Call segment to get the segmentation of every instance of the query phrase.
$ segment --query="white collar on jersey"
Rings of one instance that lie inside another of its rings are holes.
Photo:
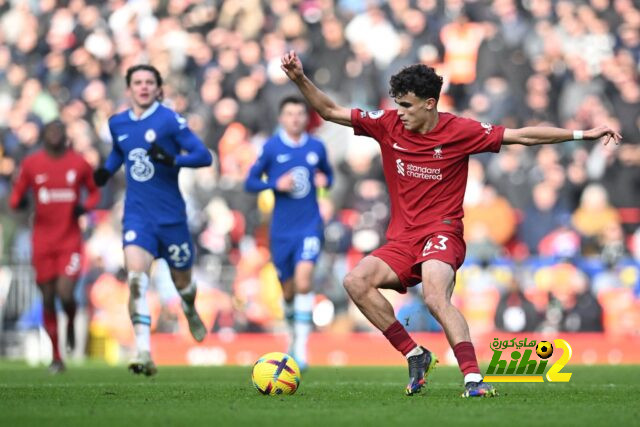
[[[285,145],[295,148],[300,147],[305,145],[309,138],[308,134],[305,131],[301,136],[299,142],[294,141],[283,129],[280,129],[278,133],[281,140]]]
[[[148,117],[156,111],[160,104],[158,101],[155,101],[149,108],[142,113],[140,117],[136,117],[132,109],[129,110],[129,118],[133,121],[139,121],[144,119]]]

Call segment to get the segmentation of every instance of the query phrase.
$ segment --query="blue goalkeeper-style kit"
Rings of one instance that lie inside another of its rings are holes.
[[[178,174],[181,167],[190,167],[195,168],[211,165],[212,156],[199,138],[188,128],[186,119],[157,101],[138,118],[131,109],[110,117],[109,123],[110,132],[113,140],[113,148],[104,166],[112,175],[124,164],[127,185],[123,219],[123,245],[139,245],[157,258],[161,257],[166,260],[171,268],[187,269],[191,267],[193,260],[193,245],[187,225],[185,203],[178,187]],[[146,152],[155,144],[176,159],[173,166],[153,161]]]
[[[253,193],[272,188],[275,194],[275,202],[270,231],[270,247],[272,258],[281,283],[292,277],[296,264],[302,260],[315,262],[319,256],[323,240],[323,223],[319,210],[314,180],[315,172],[319,170],[327,176],[329,187],[333,179],[333,172],[328,162],[325,148],[322,142],[304,133],[299,142],[292,141],[284,131],[280,131],[265,143],[261,154],[250,170],[249,175],[245,183],[245,189]],[[291,173],[294,179],[294,189],[290,192],[281,192],[276,189],[276,182],[284,173]],[[261,179],[266,174],[266,180]]]

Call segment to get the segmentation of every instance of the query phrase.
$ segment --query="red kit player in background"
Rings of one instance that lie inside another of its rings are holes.
[[[425,303],[444,330],[463,374],[465,387],[462,397],[496,396],[493,385],[483,382],[466,320],[450,300],[455,284],[455,273],[464,261],[466,248],[463,238],[462,207],[467,180],[469,155],[482,152],[498,152],[503,144],[540,145],[580,139],[593,140],[604,138],[605,145],[612,138],[617,144],[622,137],[605,125],[585,131],[545,127],[530,127],[510,129],[438,112],[437,106],[443,79],[426,65],[413,65],[405,68],[390,78],[390,93],[398,108],[368,112],[339,106],[316,87],[305,75],[300,61],[293,51],[282,57],[282,68],[315,110],[326,120],[352,127],[355,134],[373,137],[380,144],[385,175],[391,202],[391,217],[387,232],[387,243],[366,256],[344,279],[344,286],[351,298],[362,312],[408,360],[410,378],[406,390],[407,396],[419,392],[437,359],[429,350],[416,344],[396,318],[392,306],[378,289],[384,288],[406,293],[406,288],[422,282]]]
[[[82,157],[67,146],[65,125],[55,120],[44,127],[41,134],[44,148],[24,158],[10,197],[10,206],[14,209],[25,209],[27,205],[27,191],[31,187],[35,201],[35,217],[33,222],[32,243],[32,261],[36,274],[36,281],[43,295],[44,315],[44,326],[53,344],[53,359],[49,370],[54,374],[63,371],[64,366],[58,346],[58,338],[55,305],[55,297],[58,296],[68,319],[67,342],[71,348],[75,342],[73,324],[76,308],[73,292],[81,266],[82,238],[78,220],[79,216],[96,206],[100,198],[100,194],[93,180],[91,167]],[[83,187],[89,192],[83,204],[80,197]]]

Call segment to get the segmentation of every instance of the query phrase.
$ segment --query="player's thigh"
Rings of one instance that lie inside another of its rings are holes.
[[[36,276],[36,283],[40,286],[46,283],[52,282],[57,277],[56,260],[55,253],[43,253],[34,251],[32,258],[32,264],[34,268]]]
[[[56,253],[55,258],[57,277],[66,277],[68,282],[76,282],[80,273],[82,262],[81,248],[74,248],[76,249],[60,251]]]
[[[345,279],[345,286],[349,286],[349,282],[362,283],[369,287],[380,289],[392,289],[400,291],[404,290],[397,273],[383,260],[377,256],[369,255],[361,260],[347,276]]]
[[[155,257],[145,248],[132,243],[124,247],[125,269],[130,272],[142,272],[149,273],[150,267]]]
[[[184,272],[192,268],[194,257],[194,248],[190,232],[186,222],[177,224],[163,225],[158,228],[158,238],[160,242],[160,250],[159,256],[165,259],[169,267],[172,271],[176,270]],[[178,279],[182,280],[186,274],[182,274]]]
[[[274,238],[272,235],[270,243],[270,250],[272,262],[276,269],[279,281],[283,285],[288,281],[293,279],[295,268],[295,255],[298,243],[297,239],[291,238]]]
[[[425,296],[425,299],[443,297],[448,300],[451,296],[455,283],[455,273],[464,261],[466,248],[462,235],[457,233],[441,232],[443,233],[435,233],[427,237],[418,257]]]
[[[423,284],[424,297],[427,302],[438,302],[449,301],[453,291],[455,283],[455,272],[452,266],[445,262],[435,259],[431,259],[422,263],[421,267]]]
[[[294,279],[297,292],[301,292],[305,293],[311,290],[311,284],[313,269],[320,255],[322,247],[322,236],[313,234],[303,236],[299,239],[294,256],[294,262],[295,266],[294,273]]]
[[[315,265],[315,262],[311,261],[300,261],[295,264],[294,276],[295,292],[298,293],[306,293],[311,291],[313,287],[312,283],[313,279],[313,273]]]
[[[123,242],[125,262],[125,267],[127,271],[140,272],[149,272],[152,262],[158,255],[158,240],[156,234],[155,225],[134,220],[125,221],[123,233]]]

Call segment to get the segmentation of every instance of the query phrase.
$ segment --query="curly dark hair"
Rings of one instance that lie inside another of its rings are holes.
[[[423,99],[434,98],[438,101],[443,82],[443,78],[437,74],[434,69],[422,64],[417,64],[405,67],[400,71],[391,77],[389,93],[391,97],[395,98],[403,96],[408,93],[412,93],[416,96]]]

